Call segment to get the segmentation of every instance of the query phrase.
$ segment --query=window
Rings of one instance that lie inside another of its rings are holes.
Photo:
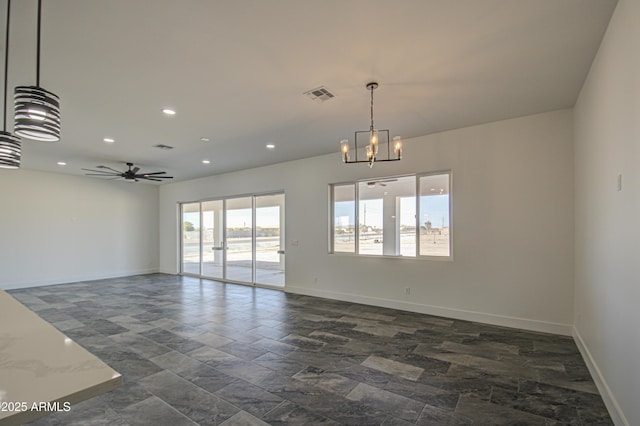
[[[451,257],[450,230],[450,172],[438,173],[372,179],[349,183],[334,184],[330,186],[332,215],[330,251],[334,253],[352,253],[364,255],[415,257]]]
[[[333,252],[346,252],[355,253],[355,247],[355,184],[350,184],[346,185],[333,185]]]
[[[420,234],[420,255],[427,256],[450,256],[451,251],[450,246],[450,199],[449,174],[434,174],[434,175],[419,176],[420,198],[420,214],[419,218]]]

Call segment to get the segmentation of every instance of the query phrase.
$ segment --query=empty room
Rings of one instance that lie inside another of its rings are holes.
[[[640,262],[640,53],[640,3],[636,0],[155,0],[0,0],[0,42],[3,54],[3,128],[0,132],[0,425],[633,425],[640,424],[638,397],[640,378]]]

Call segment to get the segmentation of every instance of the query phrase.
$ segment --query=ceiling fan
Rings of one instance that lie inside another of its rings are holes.
[[[137,173],[141,170],[138,166],[134,167],[134,163],[126,163],[128,170],[122,172],[106,166],[100,165],[96,166],[96,168],[101,170],[85,169],[81,170],[92,172],[84,175],[91,176],[107,177],[111,179],[116,179],[123,178],[126,180],[136,182],[140,180],[147,180],[160,182],[164,179],[171,179],[174,177],[168,176],[161,176],[167,173],[165,171],[145,173]]]
[[[396,180],[398,179],[389,179],[385,180],[371,181],[367,182],[367,186],[370,188],[373,188],[377,186],[383,186],[381,187],[387,186],[387,183],[394,182],[398,181]]]

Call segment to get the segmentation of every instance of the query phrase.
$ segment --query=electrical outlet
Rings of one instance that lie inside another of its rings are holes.
[[[406,287],[404,288],[404,292],[406,295],[410,295],[411,293],[411,289],[410,287]]]

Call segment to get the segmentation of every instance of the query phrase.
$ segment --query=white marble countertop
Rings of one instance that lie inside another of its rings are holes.
[[[115,389],[122,384],[122,376],[99,359],[74,342],[5,292],[0,289],[0,425],[18,425],[48,414],[42,403],[56,403],[48,407],[68,411],[73,409],[70,405]],[[35,404],[38,409],[33,410]]]

